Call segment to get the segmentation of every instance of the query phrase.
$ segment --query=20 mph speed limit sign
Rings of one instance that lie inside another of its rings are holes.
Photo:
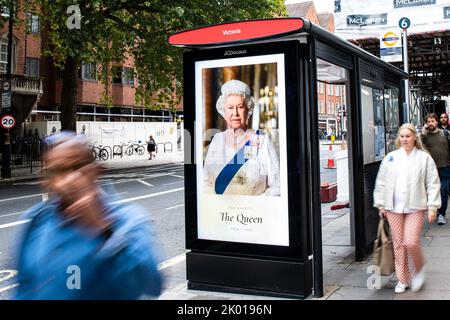
[[[5,129],[13,129],[16,124],[16,119],[11,115],[5,115],[1,117],[0,121],[0,125]]]

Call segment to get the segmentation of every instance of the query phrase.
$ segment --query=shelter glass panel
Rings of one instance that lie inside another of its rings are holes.
[[[385,129],[384,118],[383,90],[373,88],[366,86],[361,86],[361,94],[362,110],[361,115],[362,119],[363,137],[364,164],[375,162],[383,159],[386,151]]]
[[[395,150],[395,141],[397,133],[399,126],[399,88],[391,87],[385,87],[384,96],[385,115],[386,135],[386,151],[387,153]]]

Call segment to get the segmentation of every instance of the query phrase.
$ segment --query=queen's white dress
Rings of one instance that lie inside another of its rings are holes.
[[[248,129],[238,141],[232,135],[232,131],[228,130],[214,135],[207,152],[204,165],[204,184],[205,192],[215,194],[244,195],[255,195],[280,196],[280,175],[279,158],[269,135],[258,132]]]

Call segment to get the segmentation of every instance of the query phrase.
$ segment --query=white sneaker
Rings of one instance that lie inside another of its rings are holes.
[[[395,289],[395,293],[396,293],[400,294],[405,292],[405,291],[408,287],[408,285],[403,283],[399,281],[396,286]]]
[[[425,281],[425,269],[423,266],[422,268],[413,278],[411,284],[411,289],[414,293],[415,292],[419,291],[422,287]]]
[[[444,216],[442,215],[438,215],[438,217],[437,221],[438,225],[444,225],[446,224],[446,220]]]

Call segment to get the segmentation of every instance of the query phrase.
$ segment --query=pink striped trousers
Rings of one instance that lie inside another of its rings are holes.
[[[408,263],[408,257],[411,256],[416,271],[420,271],[424,264],[424,257],[421,249],[420,238],[425,216],[424,211],[419,211],[405,214],[386,211],[386,215],[391,231],[394,249],[395,267],[395,272],[399,281],[405,284],[409,284],[412,278]]]

